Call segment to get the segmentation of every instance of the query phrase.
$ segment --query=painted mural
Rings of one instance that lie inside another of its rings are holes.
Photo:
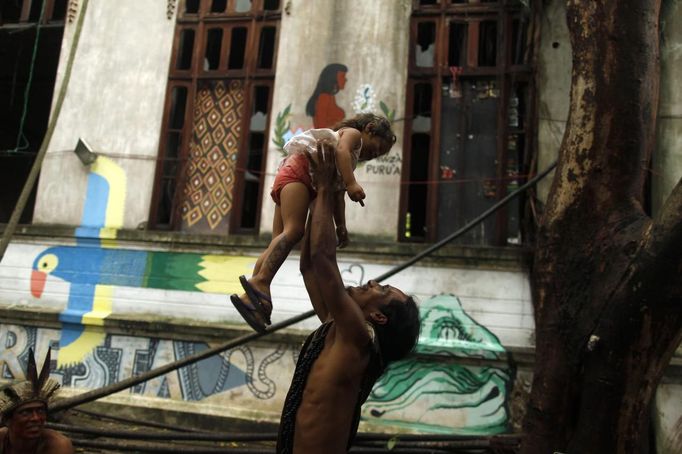
[[[180,400],[196,401],[223,394],[223,398],[242,400],[253,405],[253,399],[261,400],[284,399],[278,395],[285,392],[288,387],[287,378],[278,378],[277,369],[293,367],[295,359],[294,352],[288,345],[283,344],[268,348],[245,346],[232,349],[131,388],[128,393]],[[155,338],[146,338],[106,334],[102,343],[80,361],[63,367],[53,367],[52,377],[65,386],[81,388],[96,388],[108,385],[210,348],[207,343],[177,341]],[[39,355],[50,347],[59,352],[60,332],[56,330],[18,325],[0,324],[0,375],[1,379],[24,379],[29,348],[34,348]]]
[[[505,351],[497,337],[486,328],[478,323],[465,312],[459,299],[453,295],[438,295],[420,304],[421,332],[417,350],[418,355],[392,364],[375,386],[362,411],[363,419],[376,424],[407,427],[421,431],[460,434],[492,434],[507,432],[509,419],[508,398],[514,377],[510,367],[474,366],[458,364],[458,358],[507,361]]]
[[[283,147],[290,138],[310,128],[329,128],[346,118],[346,111],[338,105],[335,97],[338,92],[346,87],[348,67],[340,63],[332,63],[324,67],[320,73],[316,86],[305,107],[305,115],[312,118],[312,125],[298,125],[292,126],[290,119],[293,114],[290,103],[276,115],[273,133],[272,141],[280,152],[284,154]],[[351,107],[355,114],[375,112],[381,111],[392,124],[395,120],[396,109],[391,109],[384,101],[377,102],[378,96],[372,84],[363,82],[356,90]],[[394,174],[374,171],[373,174]]]
[[[221,81],[205,81],[200,83],[194,104],[192,135],[180,210],[182,219],[182,230],[194,233],[227,233],[233,203],[232,196],[235,179],[236,165],[240,135],[240,124],[244,108],[244,89],[240,80],[233,80],[228,83]]]
[[[58,366],[66,366],[84,361],[85,356],[103,343],[106,334],[102,328],[105,318],[111,314],[115,286],[208,292],[227,294],[240,290],[237,276],[251,272],[255,258],[129,250],[116,248],[116,231],[122,226],[127,187],[125,174],[119,165],[105,156],[98,156],[90,168],[81,225],[76,230],[76,245],[49,247],[36,256],[31,267],[30,289],[34,298],[41,298],[48,278],[61,280],[69,285],[67,305],[59,317],[63,325],[59,343]]]
[[[123,217],[127,187],[126,175],[119,165],[105,156],[99,156],[90,167],[87,183],[86,195],[80,227],[76,228],[76,239],[78,247],[102,253],[107,249],[115,246],[116,230],[123,226]],[[60,344],[62,348],[59,357],[60,364],[75,362],[82,358],[82,352],[90,350],[102,342],[104,334],[101,328],[103,321],[111,312],[111,285],[97,283],[90,273],[79,273],[70,288],[67,306],[60,315],[63,326]],[[31,293],[37,298],[42,294],[48,274],[65,267],[60,265],[60,258],[68,260],[68,257],[62,257],[47,251],[34,259],[31,274]]]
[[[306,105],[306,115],[312,117],[313,128],[329,128],[345,118],[345,111],[337,105],[335,96],[339,91],[344,89],[346,84],[346,75],[349,69],[346,65],[338,63],[332,63],[324,67],[320,73],[316,86]]]
[[[33,264],[31,279],[31,293],[36,298],[41,298],[47,278],[62,280],[70,285],[67,306],[61,314],[60,319],[64,324],[60,341],[58,359],[60,366],[79,362],[95,347],[101,344],[104,338],[104,332],[97,328],[111,312],[113,287],[117,286],[219,293],[225,295],[241,291],[237,277],[242,274],[251,273],[256,258],[182,253],[172,253],[106,248],[90,245],[50,247],[36,257]]]
[[[504,359],[506,354],[497,337],[466,314],[456,296],[438,295],[420,304],[422,332],[419,341],[417,356],[393,364],[376,385],[363,409],[362,420],[370,423],[430,432],[462,434],[491,434],[505,432],[508,426],[507,400],[513,377],[509,368],[460,365],[457,358]],[[296,344],[277,344],[268,346],[247,345],[233,349],[136,386],[125,392],[153,397],[220,404],[232,409],[241,408],[259,411],[276,419],[284,400],[300,345]],[[211,347],[207,343],[106,334],[101,343],[78,361],[65,365],[54,364],[52,376],[66,386],[81,388],[99,388],[194,354]],[[41,355],[50,347],[60,355],[62,334],[58,330],[0,323],[0,377],[4,379],[24,378],[29,347]],[[365,275],[361,265],[345,271],[362,281]],[[183,282],[186,290],[194,284]]]

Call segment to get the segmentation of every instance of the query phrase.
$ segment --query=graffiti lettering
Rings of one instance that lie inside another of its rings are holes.
[[[366,174],[381,175],[400,175],[401,171],[400,167],[395,165],[389,164],[369,164],[365,166]]]
[[[0,350],[0,367],[2,371],[2,378],[23,378],[24,374],[23,369],[19,361],[19,356],[26,350],[28,338],[26,331],[13,325],[11,329],[8,325],[0,325],[0,344],[2,347]]]

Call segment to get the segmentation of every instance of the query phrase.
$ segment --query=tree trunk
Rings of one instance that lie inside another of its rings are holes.
[[[539,229],[532,275],[536,331],[536,362],[533,384],[524,426],[523,453],[639,453],[648,429],[650,402],[666,366],[682,338],[682,287],[678,280],[682,265],[682,182],[678,184],[658,218],[652,220],[643,209],[644,185],[654,144],[659,86],[659,22],[660,0],[568,0],[567,17],[573,52],[572,86],[568,125],[559,153],[559,164]]]

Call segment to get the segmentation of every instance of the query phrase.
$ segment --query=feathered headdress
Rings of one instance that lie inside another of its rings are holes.
[[[51,350],[49,348],[40,373],[38,374],[35,360],[33,350],[29,349],[27,369],[27,380],[11,385],[7,386],[0,390],[0,415],[3,421],[19,406],[31,402],[42,402],[47,405],[49,401],[60,387],[59,383],[53,379],[49,378]]]

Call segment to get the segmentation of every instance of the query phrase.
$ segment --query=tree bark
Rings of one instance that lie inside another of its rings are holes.
[[[650,403],[664,370],[682,338],[682,291],[678,276],[682,268],[682,181],[677,185],[658,218],[652,219],[644,212],[644,185],[654,144],[659,91],[659,22],[660,0],[568,0],[567,17],[573,52],[572,85],[568,124],[559,153],[559,164],[538,231],[532,276],[536,331],[536,367],[524,428],[523,453],[636,453],[641,449],[647,433]]]

